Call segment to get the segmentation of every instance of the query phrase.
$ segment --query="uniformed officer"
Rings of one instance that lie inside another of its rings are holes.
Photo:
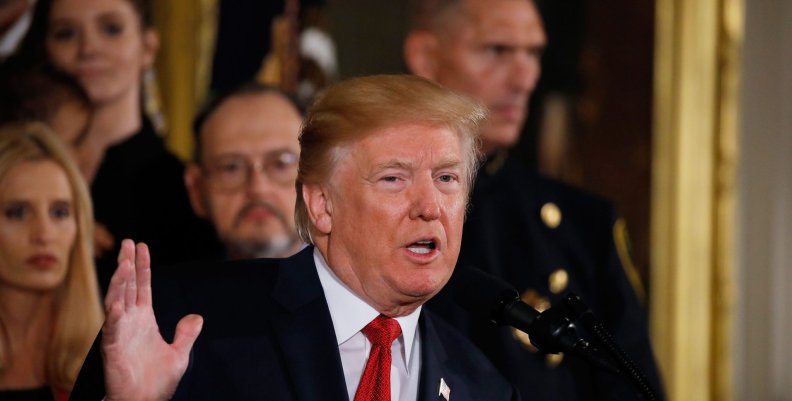
[[[471,95],[484,103],[490,110],[490,120],[482,129],[482,149],[487,157],[472,192],[470,213],[465,226],[459,264],[475,266],[495,274],[517,287],[524,301],[541,310],[559,302],[569,290],[580,295],[614,334],[616,340],[636,362],[657,389],[661,386],[649,341],[645,314],[626,272],[632,268],[625,245],[624,225],[608,202],[558,182],[538,177],[520,162],[509,157],[508,151],[517,141],[526,116],[528,99],[536,84],[540,71],[540,57],[546,41],[541,20],[531,0],[418,0],[411,3],[411,26],[404,44],[405,62],[413,73],[433,79],[450,88]],[[466,332],[525,396],[533,400],[631,399],[635,394],[626,382],[574,358],[538,353],[523,333],[470,318],[444,294],[429,305]]]

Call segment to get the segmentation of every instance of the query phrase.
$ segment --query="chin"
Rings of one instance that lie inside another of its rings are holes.
[[[435,274],[428,277],[423,275],[416,277],[412,277],[409,283],[405,287],[405,293],[417,298],[424,298],[429,299],[441,290],[450,277],[439,277]]]

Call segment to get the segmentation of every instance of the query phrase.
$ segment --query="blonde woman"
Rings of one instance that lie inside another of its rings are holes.
[[[65,400],[103,319],[92,253],[93,218],[88,190],[78,169],[65,148],[46,126],[38,123],[12,123],[0,127],[0,399],[45,400]]]

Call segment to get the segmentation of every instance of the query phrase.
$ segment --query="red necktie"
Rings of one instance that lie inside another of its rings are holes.
[[[380,315],[363,328],[362,332],[373,345],[364,371],[355,395],[354,401],[390,401],[391,397],[390,384],[391,356],[391,346],[394,340],[402,333],[397,321],[386,316]]]

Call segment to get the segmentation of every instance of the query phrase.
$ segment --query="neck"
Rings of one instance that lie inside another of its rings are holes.
[[[141,116],[141,107],[139,99],[139,90],[132,90],[127,94],[120,98],[94,105],[94,110],[93,117],[88,137],[98,148],[103,149],[123,141],[129,138],[139,131],[142,125]]]
[[[14,288],[0,287],[0,321],[5,329],[3,344],[4,350],[3,366],[0,372],[0,388],[7,389],[26,389],[39,387],[47,384],[46,360],[52,335],[54,315],[52,310],[54,299],[54,292],[38,292],[24,291]]]
[[[318,238],[314,235],[314,243],[332,272],[337,276],[340,281],[365,302],[381,314],[393,318],[409,315],[413,312],[421,305],[429,299],[414,297],[416,298],[390,299],[377,291],[372,291],[363,283],[355,272],[348,266],[347,261],[351,259],[341,251],[336,253],[331,251],[332,247],[329,246],[329,236],[321,236]]]
[[[0,291],[0,317],[11,339],[30,339],[37,336],[49,337],[49,330],[52,325],[54,295],[53,291],[41,292],[24,291],[13,288],[3,287]]]

